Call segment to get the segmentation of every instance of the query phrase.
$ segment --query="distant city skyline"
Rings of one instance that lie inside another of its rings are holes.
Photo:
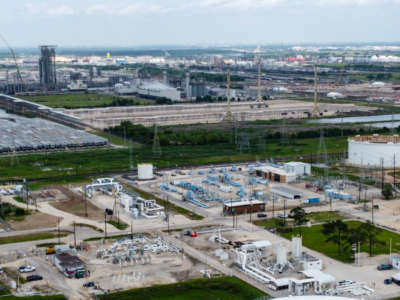
[[[41,44],[55,44],[61,47],[128,47],[170,45],[197,45],[294,44],[321,43],[325,44],[346,43],[382,43],[400,42],[399,30],[400,24],[400,0],[196,0],[120,0],[116,1],[102,0],[23,0],[15,1],[3,0],[0,16],[0,32],[13,47],[35,47]],[[0,43],[0,48],[6,47]]]

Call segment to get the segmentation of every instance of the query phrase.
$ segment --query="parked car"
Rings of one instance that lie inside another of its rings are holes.
[[[20,273],[26,273],[33,272],[37,269],[35,267],[31,266],[20,266],[18,270],[19,270]]]
[[[267,216],[267,214],[263,213],[258,213],[257,216],[259,218],[266,218]]]
[[[393,269],[393,266],[390,264],[380,264],[379,266],[378,264],[377,270],[381,271],[385,270],[389,270]]]
[[[389,279],[385,279],[384,282],[385,286],[386,285],[392,284],[392,280],[390,277]]]
[[[85,283],[84,282],[83,287],[94,287],[95,286],[95,282],[94,281],[90,281]]]
[[[42,280],[43,278],[42,276],[38,275],[29,275],[31,276],[27,276],[26,280],[29,281],[35,281]]]
[[[283,219],[288,218],[289,218],[289,215],[288,214],[280,213],[279,212],[278,217]]]

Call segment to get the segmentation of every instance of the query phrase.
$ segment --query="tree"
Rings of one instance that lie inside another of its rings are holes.
[[[386,200],[388,200],[392,198],[393,196],[393,189],[391,185],[392,184],[385,184],[383,190],[382,189],[382,194]]]
[[[341,255],[343,246],[341,242],[346,240],[346,236],[348,233],[348,227],[346,223],[345,223],[341,220],[335,220],[324,224],[323,225],[322,233],[327,236],[326,242],[333,242],[337,244],[338,246],[338,253]]]
[[[306,213],[304,209],[298,206],[290,210],[290,217],[294,219],[294,224],[299,227],[300,233],[300,234],[302,233],[301,228],[302,225],[308,221],[306,217]]]
[[[381,241],[379,241],[377,237],[381,232],[382,231],[381,229],[377,227],[369,221],[368,220],[365,224],[359,225],[362,226],[366,233],[366,239],[369,245],[369,255],[372,256],[372,251],[375,244],[377,244],[384,245],[385,243]]]

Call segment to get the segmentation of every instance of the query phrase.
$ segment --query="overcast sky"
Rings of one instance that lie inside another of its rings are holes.
[[[295,43],[379,42],[400,42],[400,0],[1,0],[0,19],[0,32],[13,47],[35,46],[48,43],[63,46],[136,46],[177,44],[182,45]]]

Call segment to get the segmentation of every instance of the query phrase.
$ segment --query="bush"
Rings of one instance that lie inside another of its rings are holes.
[[[386,200],[389,200],[393,198],[393,189],[391,185],[389,184],[385,184],[383,190],[382,189],[382,194]]]

